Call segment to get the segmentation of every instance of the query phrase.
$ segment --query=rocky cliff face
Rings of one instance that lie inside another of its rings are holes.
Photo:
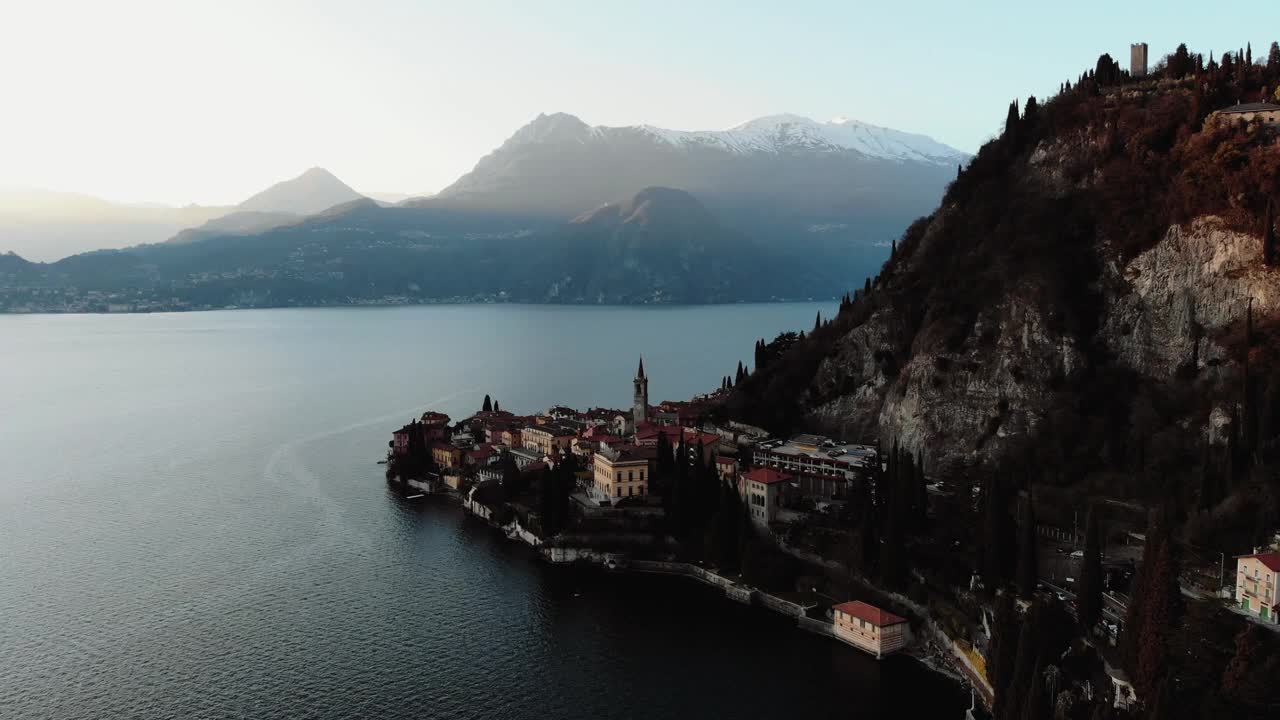
[[[933,467],[997,460],[1047,434],[1109,456],[1106,463],[1149,463],[1146,446],[1163,427],[1184,452],[1195,453],[1205,436],[1224,444],[1227,423],[1260,387],[1243,382],[1242,326],[1251,304],[1255,324],[1280,316],[1280,269],[1264,263],[1262,206],[1275,191],[1268,168],[1280,166],[1280,148],[1273,133],[1255,128],[1227,130],[1203,122],[1203,113],[1183,89],[1151,86],[1139,92],[1066,95],[1033,117],[1013,118],[1009,131],[985,149],[949,190],[940,209],[908,230],[872,287],[771,368],[766,366],[730,400],[730,411],[785,433],[799,425],[852,439],[888,441],[927,454]],[[1256,366],[1255,379],[1276,369]],[[772,409],[793,402],[790,414]]]
[[[1012,441],[1034,432],[1050,411],[1057,385],[1087,370],[1091,361],[1074,336],[1051,329],[1035,299],[1036,288],[1013,285],[998,305],[983,309],[958,350],[941,347],[926,333],[917,338],[906,364],[892,377],[876,356],[887,352],[895,310],[885,307],[840,339],[836,352],[823,360],[812,387],[812,420],[824,427],[861,436],[893,437],[908,448],[923,450],[950,461],[984,460],[1007,450]],[[1103,298],[1097,340],[1121,367],[1156,383],[1195,378],[1212,386],[1232,382],[1236,357],[1218,342],[1223,331],[1244,319],[1251,298],[1257,318],[1280,312],[1280,275],[1261,264],[1261,238],[1226,229],[1219,218],[1207,217],[1171,227],[1158,244],[1127,262],[1109,256],[1101,278],[1079,280],[1098,284]],[[1229,414],[1228,408],[1218,407],[1218,417]],[[1104,243],[1095,250],[1110,253]],[[1226,395],[1219,406],[1234,398]]]

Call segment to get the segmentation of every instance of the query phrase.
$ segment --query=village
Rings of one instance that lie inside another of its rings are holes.
[[[541,413],[519,416],[486,397],[480,411],[458,422],[433,409],[393,433],[387,457],[387,480],[410,501],[440,495],[456,498],[467,512],[533,548],[547,562],[592,564],[612,570],[683,575],[723,591],[727,598],[791,616],[799,628],[837,639],[876,658],[907,651],[964,679],[988,707],[993,697],[986,665],[994,619],[986,613],[977,628],[963,626],[935,598],[891,591],[843,569],[856,563],[849,556],[880,553],[881,578],[896,554],[885,543],[903,544],[892,535],[870,541],[880,548],[847,548],[847,540],[822,541],[847,524],[858,525],[857,508],[867,500],[892,515],[895,507],[909,508],[906,524],[947,513],[960,493],[945,480],[925,479],[923,458],[810,433],[777,439],[761,428],[716,417],[716,402],[735,382],[727,377],[718,392],[650,405],[649,382],[641,359],[633,381],[633,403],[630,409],[552,407]],[[1223,601],[1240,614],[1275,628],[1280,552],[1257,552],[1236,558],[1236,578],[1227,577],[1224,557],[1184,570],[1181,586],[1189,596]],[[1115,646],[1130,599],[1130,581],[1145,543],[1139,509],[1117,504],[1110,512],[1110,530],[1097,553],[1105,576],[1099,627],[1103,643]],[[1055,597],[1072,617],[1078,614],[1077,595],[1089,535],[1099,531],[1032,522],[1034,591]],[[1138,702],[1130,679],[1119,668],[1104,662],[1112,704],[1120,709]],[[976,573],[968,582],[980,588],[982,580]]]
[[[389,448],[387,476],[411,499],[440,494],[455,496],[467,511],[536,548],[551,563],[596,563],[610,569],[685,575],[722,589],[729,599],[768,608],[795,618],[799,626],[837,639],[878,658],[903,650],[911,640],[908,619],[861,599],[836,600],[814,588],[806,592],[766,592],[744,576],[771,586],[778,557],[761,558],[756,569],[742,556],[747,546],[770,538],[770,530],[813,513],[835,514],[845,496],[870,482],[878,449],[807,434],[788,440],[771,439],[762,429],[731,422],[717,424],[704,417],[713,395],[649,404],[648,382],[641,359],[634,380],[631,410],[551,408],[542,414],[520,416],[487,399],[481,411],[457,423],[441,412],[429,411],[393,433]],[[666,534],[707,534],[706,542],[722,548],[694,559]],[[736,501],[716,497],[718,488],[732,488]]]

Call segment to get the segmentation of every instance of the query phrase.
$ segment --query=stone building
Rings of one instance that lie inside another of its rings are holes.
[[[1132,43],[1130,49],[1130,75],[1134,78],[1139,78],[1146,77],[1148,73],[1148,45],[1145,43]]]
[[[1215,112],[1210,119],[1215,122],[1232,123],[1241,123],[1256,121],[1273,126],[1280,126],[1280,105],[1262,102],[1238,104]]]

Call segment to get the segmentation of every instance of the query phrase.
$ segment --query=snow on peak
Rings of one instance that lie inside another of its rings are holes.
[[[968,154],[924,136],[872,125],[841,116],[825,123],[795,114],[776,114],[753,119],[726,130],[712,131],[691,131],[673,130],[647,125],[620,127],[591,126],[571,114],[558,113],[550,115],[540,115],[510,138],[509,143],[573,142],[581,143],[607,139],[617,133],[642,133],[664,143],[683,148],[707,148],[742,154],[769,153],[853,151],[873,158],[947,165],[966,162]]]
[[[878,158],[939,164],[953,164],[967,160],[966,154],[923,135],[909,133],[873,125],[841,116],[825,123],[794,114],[777,114],[754,119],[723,131],[671,131],[642,126],[647,131],[673,144],[711,146],[742,153],[756,152],[831,151],[847,150]]]

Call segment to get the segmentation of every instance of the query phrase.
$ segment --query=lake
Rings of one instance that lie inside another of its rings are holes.
[[[906,657],[877,662],[833,641],[800,632],[778,615],[735,604],[691,581],[549,567],[445,500],[407,505],[387,489],[379,464],[392,430],[430,407],[464,418],[490,393],[506,409],[530,413],[555,405],[628,407],[637,357],[643,352],[652,402],[711,390],[751,356],[755,339],[811,326],[816,312],[834,313],[835,303],[643,308],[492,305],[349,309],[298,309],[145,315],[0,316],[0,716],[7,718],[575,718],[960,717],[968,694]]]

